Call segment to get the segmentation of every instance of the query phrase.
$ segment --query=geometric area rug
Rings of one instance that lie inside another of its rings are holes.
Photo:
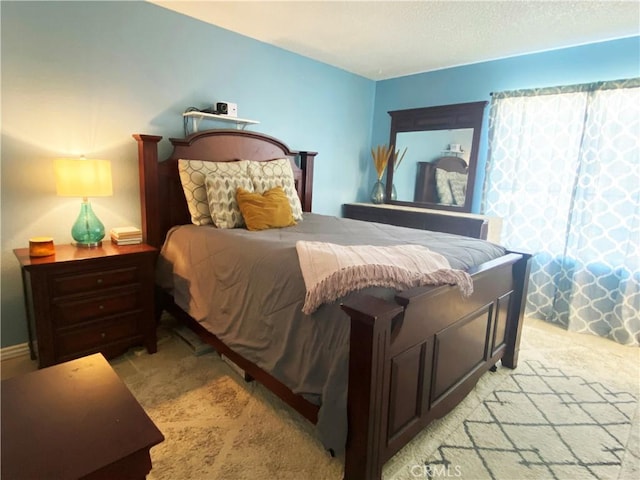
[[[451,479],[476,480],[639,480],[640,472],[640,348],[626,347],[602,338],[565,331],[539,320],[525,319],[518,369],[501,368],[483,375],[476,386],[453,411],[430,424],[384,465],[382,480]],[[343,480],[344,459],[331,457],[322,446],[314,426],[257,382],[246,382],[213,352],[197,355],[173,329],[175,321],[166,315],[161,323],[157,353],[149,356],[144,349],[133,349],[109,362],[165,436],[165,441],[151,449],[152,467],[148,480]]]
[[[617,479],[632,426],[637,400],[631,393],[586,380],[580,376],[565,373],[559,368],[549,367],[538,361],[530,360],[524,362],[496,389],[487,396],[481,403],[437,449],[423,465],[415,466],[413,473],[422,478],[517,479]]]
[[[450,479],[477,480],[637,480],[640,476],[640,349],[616,344],[609,340],[564,331],[544,322],[527,319],[524,324],[518,369],[498,368],[496,372],[487,372],[460,405],[441,419],[435,420],[386,463],[383,469],[383,480]],[[147,480],[342,480],[344,469],[343,458],[331,458],[323,447],[313,426],[256,381],[247,383],[213,352],[195,355],[173,331],[171,319],[165,318],[161,328],[157,354],[149,355],[143,350],[133,349],[110,363],[164,435],[165,441],[151,449],[152,469]]]

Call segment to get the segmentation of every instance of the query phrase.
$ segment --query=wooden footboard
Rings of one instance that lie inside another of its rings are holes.
[[[506,256],[471,270],[474,283],[474,293],[469,299],[463,299],[458,288],[452,286],[415,288],[397,295],[395,304],[365,295],[357,297],[342,307],[351,317],[351,338],[348,401],[348,433],[345,472],[345,480],[379,479],[385,462],[429,423],[451,411],[474,387],[481,375],[502,359],[502,364],[511,368],[516,368],[524,306],[530,255],[511,253]]]

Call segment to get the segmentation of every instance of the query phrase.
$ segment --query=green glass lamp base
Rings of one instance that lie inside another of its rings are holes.
[[[101,246],[105,233],[104,226],[94,213],[89,202],[85,199],[81,205],[81,211],[73,226],[71,231],[75,246],[83,248],[92,248]]]

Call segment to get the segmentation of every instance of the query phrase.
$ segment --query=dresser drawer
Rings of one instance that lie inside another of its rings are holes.
[[[136,290],[107,296],[91,297],[80,300],[70,301],[60,301],[55,303],[53,307],[53,313],[55,328],[59,328],[92,321],[98,318],[121,313],[125,313],[142,308],[142,302],[139,290]]]
[[[134,283],[140,282],[140,272],[138,266],[134,265],[132,266],[78,274],[70,274],[54,277],[53,282],[53,298],[57,297],[88,292],[94,292],[103,289]]]
[[[101,346],[123,340],[129,340],[139,334],[139,318],[143,312],[133,312],[115,319],[112,318],[104,322],[99,322],[92,325],[80,328],[67,330],[58,334],[55,339],[57,354],[59,357],[89,350],[99,350]]]

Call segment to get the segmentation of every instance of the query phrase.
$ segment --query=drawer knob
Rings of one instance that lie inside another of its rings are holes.
[[[97,284],[101,284],[103,283],[103,279],[102,278],[98,278],[97,280]]]
[[[106,333],[102,332],[104,333],[101,333],[100,335],[102,339],[106,338]]]
[[[104,305],[99,305],[98,309],[99,308],[101,310],[105,309],[104,308]]]

